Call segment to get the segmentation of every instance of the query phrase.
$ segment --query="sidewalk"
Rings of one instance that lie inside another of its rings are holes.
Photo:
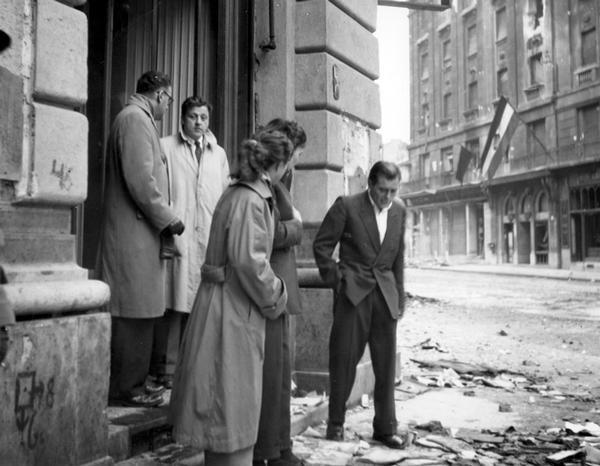
[[[531,277],[553,279],[586,281],[593,282],[600,281],[600,267],[596,268],[580,269],[557,269],[546,266],[502,264],[467,264],[445,265],[423,264],[412,266],[406,266],[409,274],[411,268],[449,271],[471,273],[484,273],[500,275],[513,276]]]

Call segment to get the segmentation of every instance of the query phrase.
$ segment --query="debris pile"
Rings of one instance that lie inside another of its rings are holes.
[[[356,432],[346,431],[347,442],[332,442],[324,439],[323,430],[310,428],[301,435],[295,438],[294,450],[297,455],[303,458],[307,466],[343,466],[372,464],[408,466],[454,465],[458,466],[479,465],[487,466],[502,465],[535,465],[594,466],[600,465],[600,426],[592,422],[585,422],[581,424],[566,422],[562,428],[551,428],[535,433],[520,432],[511,427],[503,431],[464,429],[447,429],[438,421],[433,420],[425,424],[409,426],[409,430],[403,434],[408,440],[408,447],[403,450],[392,450],[366,438],[361,438]]]
[[[562,401],[568,398],[585,402],[591,402],[595,400],[591,393],[585,391],[571,392],[566,392],[554,389],[548,382],[547,378],[529,375],[504,369],[497,369],[486,365],[469,363],[451,359],[425,360],[412,358],[411,361],[423,368],[429,369],[428,373],[424,371],[412,376],[413,381],[428,387],[441,387],[472,388],[481,385],[510,391],[525,390],[546,398],[551,398],[557,401]]]

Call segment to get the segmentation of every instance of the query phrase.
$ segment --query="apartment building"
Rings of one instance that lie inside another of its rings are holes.
[[[600,75],[598,69],[598,2],[591,0],[456,0],[452,8],[441,13],[414,11],[409,16],[411,44],[411,142],[409,152],[411,179],[402,184],[402,196],[409,206],[413,248],[409,253],[414,260],[484,261],[490,263],[530,264],[560,268],[600,266]],[[519,123],[495,173],[482,175],[479,166],[490,125],[501,97],[505,97],[518,114]],[[473,155],[460,182],[456,175],[462,150]]]

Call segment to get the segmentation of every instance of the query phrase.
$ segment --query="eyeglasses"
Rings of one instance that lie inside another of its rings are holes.
[[[168,97],[168,103],[170,104],[174,101],[173,97],[166,91],[164,90],[160,91]]]

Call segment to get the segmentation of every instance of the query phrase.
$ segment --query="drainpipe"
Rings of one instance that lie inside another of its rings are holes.
[[[274,0],[269,0],[269,38],[268,42],[264,42],[259,46],[264,52],[268,52],[270,50],[275,50],[276,48],[274,28]]]

